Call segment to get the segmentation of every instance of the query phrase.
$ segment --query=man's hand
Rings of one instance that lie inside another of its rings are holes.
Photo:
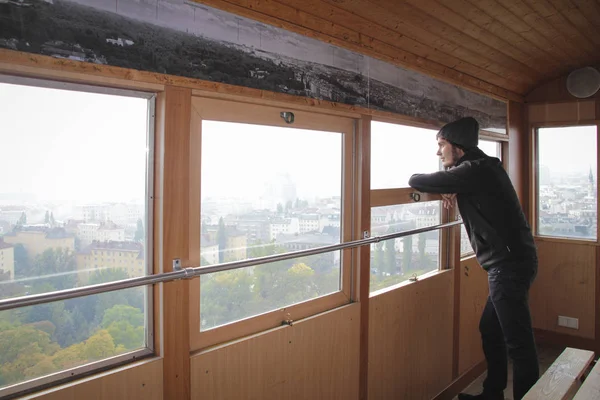
[[[456,196],[456,194],[441,194],[444,208],[447,209],[449,209],[453,207],[455,202]]]

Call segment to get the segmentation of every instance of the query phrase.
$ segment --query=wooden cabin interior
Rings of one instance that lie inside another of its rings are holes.
[[[588,371],[570,378],[570,386],[600,385],[591,369],[600,354],[600,254],[597,218],[600,99],[600,0],[0,0],[0,392],[0,398],[148,400],[311,399],[451,399],[487,371],[477,324],[488,295],[487,273],[478,265],[455,208],[443,209],[440,195],[416,192],[407,185],[411,174],[440,170],[435,134],[443,124],[470,114],[480,122],[480,149],[503,160],[536,239],[540,267],[528,299],[539,349],[581,349]],[[342,248],[336,245],[415,230],[412,234]],[[547,398],[563,380],[555,379],[547,391],[530,398]],[[335,250],[307,255],[306,250],[333,245]],[[252,259],[280,255],[266,264]],[[599,398],[598,390],[583,398]]]

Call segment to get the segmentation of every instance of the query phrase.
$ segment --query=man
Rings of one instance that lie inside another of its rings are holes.
[[[444,207],[450,208],[456,201],[469,238],[478,262],[488,272],[489,295],[482,314],[479,327],[488,370],[481,395],[459,394],[459,400],[474,399],[487,400],[504,399],[503,392],[507,385],[507,352],[513,363],[513,392],[515,400],[522,398],[539,377],[539,368],[528,302],[528,292],[537,272],[537,252],[531,231],[524,215],[514,188],[499,159],[488,156],[478,148],[479,124],[473,117],[465,117],[445,125],[437,134],[438,148],[437,154],[446,170],[427,174],[414,174],[409,181],[409,185],[422,192],[442,194]]]

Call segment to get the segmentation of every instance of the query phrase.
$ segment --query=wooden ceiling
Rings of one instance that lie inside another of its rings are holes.
[[[315,38],[440,78],[496,97],[520,101],[530,91],[544,83],[580,67],[600,64],[600,0],[195,0],[205,4]]]

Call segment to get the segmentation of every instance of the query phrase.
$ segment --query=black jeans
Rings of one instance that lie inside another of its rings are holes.
[[[483,385],[484,393],[496,393],[501,392],[507,387],[507,352],[513,363],[513,392],[514,400],[520,400],[539,378],[539,368],[536,347],[534,339],[528,299],[529,289],[537,273],[537,260],[525,262],[508,262],[488,270],[489,296],[482,315],[479,328],[481,333],[483,349],[488,367],[488,373]]]

